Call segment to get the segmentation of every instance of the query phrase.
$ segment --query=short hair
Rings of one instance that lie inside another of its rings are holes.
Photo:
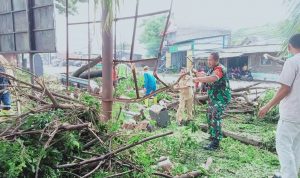
[[[213,52],[209,55],[212,55],[213,59],[217,61],[219,61],[219,56],[218,52]]]
[[[289,43],[293,48],[300,49],[300,34],[299,33],[294,35],[289,39]]]

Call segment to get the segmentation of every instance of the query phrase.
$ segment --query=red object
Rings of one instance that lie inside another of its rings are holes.
[[[214,73],[219,79],[223,77],[223,75],[222,68],[218,66],[218,68],[217,66],[214,70]]]
[[[113,81],[116,81],[118,78],[117,74],[116,69],[113,69],[112,73],[112,77]]]

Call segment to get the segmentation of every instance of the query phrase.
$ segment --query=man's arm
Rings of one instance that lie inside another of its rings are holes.
[[[213,72],[212,75],[208,76],[203,76],[203,74],[199,74],[199,77],[198,77],[193,80],[194,82],[209,83],[213,83],[217,81],[218,80],[223,77],[223,72],[221,67],[216,67]]]
[[[278,81],[281,83],[281,88],[280,88],[275,96],[270,102],[260,109],[258,116],[261,118],[265,117],[265,116],[270,109],[279,103],[284,98],[290,93],[292,85],[293,85],[297,73],[297,69],[293,63],[289,60],[287,60],[284,65],[283,69]]]
[[[208,76],[204,77],[198,77],[192,80],[195,82],[208,83],[212,83],[217,81],[218,79],[218,77],[216,76]]]
[[[191,86],[186,86],[182,87],[174,87],[174,90],[181,90],[189,88]]]
[[[290,92],[291,91],[291,87],[287,85],[283,84],[282,85],[276,94],[266,105],[261,108],[258,114],[259,117],[261,118],[265,117],[265,116],[269,110],[273,108],[275,106],[280,103],[280,101],[286,97]]]

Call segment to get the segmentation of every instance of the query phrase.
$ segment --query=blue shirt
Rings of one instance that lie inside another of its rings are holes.
[[[146,90],[151,89],[156,90],[156,78],[151,74],[147,72],[145,72],[144,75],[144,88],[146,88]]]

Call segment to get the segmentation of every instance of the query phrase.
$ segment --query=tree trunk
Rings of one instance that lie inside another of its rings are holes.
[[[102,65],[103,63],[102,76],[103,89],[102,96],[102,107],[103,121],[107,121],[111,119],[112,110],[113,98],[113,82],[112,78],[113,66],[113,42],[112,27],[110,23],[109,21],[108,23],[109,10],[110,12],[109,5],[106,1],[102,1],[102,52],[103,58]]]
[[[229,131],[224,130],[222,131],[224,136],[226,137],[230,137],[243,143],[255,146],[262,146],[263,143],[261,139],[255,138],[257,139],[253,138],[250,138],[242,135],[238,133],[236,133]],[[206,131],[208,130],[208,126],[205,124],[200,124],[200,126],[201,130]]]
[[[98,57],[94,59],[89,63],[81,67],[75,71],[72,75],[74,77],[78,77],[83,73],[89,69],[93,67],[98,64],[98,63],[102,61],[102,57],[100,56],[98,56]]]
[[[90,77],[90,79],[100,77],[102,77],[102,70],[94,70],[96,71],[85,72],[80,75],[79,78],[85,79],[89,79]]]

